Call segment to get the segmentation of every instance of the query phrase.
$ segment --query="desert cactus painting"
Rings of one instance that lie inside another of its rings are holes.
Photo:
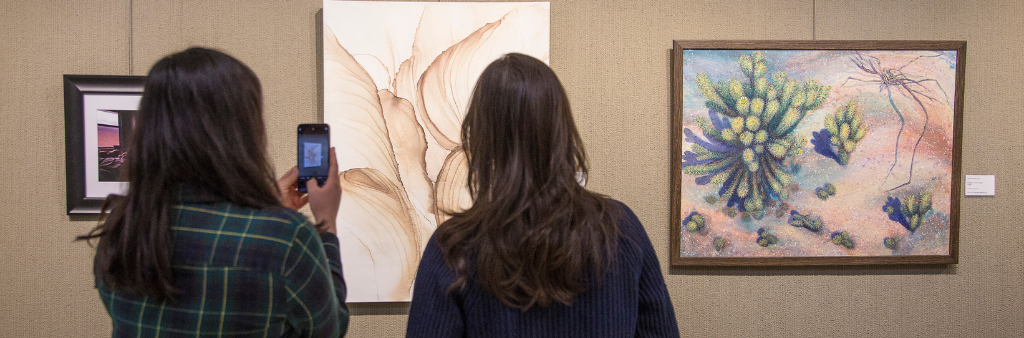
[[[466,184],[466,156],[460,145],[460,128],[470,94],[479,75],[490,62],[509,52],[523,53],[547,62],[550,36],[549,7],[547,2],[475,3],[325,1],[323,8],[323,78],[324,122],[332,126],[331,142],[337,149],[343,194],[337,222],[345,276],[358,276],[347,280],[348,302],[408,301],[421,253],[437,225],[447,219],[446,211],[456,211],[472,205]]]
[[[673,212],[681,223],[673,228],[673,265],[742,264],[741,258],[758,258],[758,264],[788,264],[785,258],[885,257],[878,264],[899,262],[899,257],[925,256],[955,259],[959,182],[959,110],[956,93],[962,93],[963,42],[936,42],[916,50],[894,42],[874,46],[865,41],[852,44],[859,48],[843,49],[843,42],[742,42],[676,41],[673,59],[673,91],[674,183]],[[832,259],[817,264],[863,264],[864,260]],[[700,215],[699,223],[693,221],[693,215]]]

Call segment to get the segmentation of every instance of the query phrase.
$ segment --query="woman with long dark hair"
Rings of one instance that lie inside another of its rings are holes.
[[[258,78],[246,65],[228,55],[211,49],[193,48],[161,58],[149,72],[129,144],[126,162],[129,187],[125,196],[110,195],[105,204],[100,225],[78,240],[97,239],[94,272],[98,292],[113,321],[113,336],[262,336],[266,337],[341,336],[349,325],[335,224],[341,192],[338,175],[331,175],[322,188],[310,182],[308,196],[301,196],[296,189],[298,175],[295,167],[276,182],[266,154],[267,140],[264,127],[262,94]],[[309,202],[316,226],[295,210]],[[332,148],[329,161],[332,170],[337,173],[337,161]]]
[[[674,313],[655,252],[639,220],[626,205],[582,188],[576,180],[577,172],[587,173],[586,154],[574,123],[567,97],[556,75],[546,64],[532,57],[513,53],[494,61],[483,72],[475,87],[462,127],[462,146],[468,155],[470,191],[475,204],[440,225],[426,247],[416,278],[407,332],[408,337],[678,337]]]

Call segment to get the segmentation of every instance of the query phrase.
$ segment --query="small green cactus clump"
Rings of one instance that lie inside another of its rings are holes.
[[[901,211],[906,218],[908,222],[906,226],[909,230],[914,231],[921,226],[926,213],[932,210],[932,194],[929,190],[919,195],[905,197],[901,206]]]
[[[777,218],[781,218],[785,216],[787,211],[789,211],[789,204],[785,202],[781,202],[783,203],[779,203],[778,207],[776,208],[775,215]]]
[[[713,241],[713,244],[716,251],[721,252],[725,247],[728,243],[726,239],[722,237],[715,237]]]
[[[700,214],[696,212],[691,212],[682,222],[682,226],[686,231],[693,232],[699,231],[705,228],[706,225],[704,217]]]
[[[709,204],[713,204],[717,203],[718,200],[716,196],[712,195],[708,195],[704,197],[704,200]]]
[[[857,145],[864,137],[868,131],[868,127],[863,123],[864,119],[863,114],[857,110],[857,104],[856,100],[850,100],[847,105],[839,108],[834,114],[826,116],[824,124],[831,136],[830,141],[838,158],[836,159],[839,164],[844,165],[848,164],[850,159],[850,155],[855,149]]]
[[[738,214],[737,210],[734,208],[730,207],[726,207],[724,208],[723,209],[723,213],[725,213],[728,217],[733,218],[735,218]]]
[[[795,210],[790,212],[790,217],[787,223],[795,227],[802,227],[807,229],[813,232],[817,232],[823,229],[824,225],[823,221],[819,217],[808,214],[809,215],[803,215]]]
[[[762,227],[758,229],[757,234],[758,232],[758,237],[756,241],[759,245],[763,247],[768,247],[777,244],[779,240],[778,237],[773,234],[772,235],[768,229]]]
[[[883,245],[887,248],[891,250],[897,250],[900,240],[900,236],[896,235],[895,236],[887,237],[883,239]]]
[[[815,193],[818,198],[822,200],[826,200],[830,197],[836,194],[836,186],[830,183],[825,183],[823,187],[815,188]]]
[[[887,215],[889,219],[899,223],[911,232],[915,232],[923,223],[927,213],[932,210],[932,191],[926,191],[921,194],[906,196],[902,199],[890,196],[882,209]]]
[[[845,231],[839,231],[831,233],[831,239],[834,244],[842,246],[848,249],[854,249],[854,242],[851,240],[849,232]]]

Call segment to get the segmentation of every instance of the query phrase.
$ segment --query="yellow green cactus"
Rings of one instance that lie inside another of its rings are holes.
[[[932,195],[931,191],[926,191],[919,195],[913,195],[904,197],[900,206],[900,210],[905,218],[906,222],[905,227],[912,232],[921,226],[926,213],[932,210]]]
[[[883,246],[891,250],[897,250],[899,245],[900,239],[901,239],[899,235],[894,235],[896,236],[886,237],[883,240]]]
[[[720,252],[724,249],[728,242],[725,238],[721,237],[717,237],[713,239],[713,244],[716,250],[716,251]]]
[[[707,74],[697,74],[695,83],[706,100],[704,105],[709,108],[709,117],[697,116],[694,121],[707,140],[696,140],[683,158],[683,173],[696,177],[697,184],[719,184],[718,197],[729,206],[735,206],[757,218],[764,214],[768,200],[784,200],[788,198],[787,186],[792,182],[792,177],[785,162],[802,153],[802,148],[807,142],[806,138],[796,136],[792,133],[809,112],[820,107],[828,97],[832,87],[822,85],[813,79],[800,84],[783,72],[769,74],[764,52],[758,51],[739,57],[738,64],[746,78],[740,79],[734,78],[713,83]]]
[[[772,245],[778,244],[779,238],[770,232],[767,228],[762,227],[757,230],[758,236],[756,240],[757,244],[763,247],[768,247]]]
[[[706,222],[703,216],[699,213],[695,212],[691,212],[687,217],[682,220],[682,228],[689,232],[694,232],[699,231],[705,228]]]
[[[824,129],[814,133],[815,139],[812,143],[816,145],[815,150],[822,155],[832,158],[841,165],[849,164],[851,153],[855,150],[857,145],[865,136],[869,129],[865,123],[863,115],[857,108],[857,100],[850,100],[847,104],[838,108],[835,113],[827,116],[824,121]]]
[[[838,231],[831,234],[831,239],[833,244],[842,246],[848,249],[854,249],[854,243],[852,240],[848,231]]]
[[[824,223],[820,217],[809,214],[804,215],[793,209],[790,213],[790,217],[787,223],[795,227],[801,228],[805,228],[813,232],[817,232],[824,228]]]
[[[826,200],[830,197],[835,195],[837,191],[835,185],[829,183],[825,183],[823,187],[815,188],[815,193],[818,198],[822,200]]]

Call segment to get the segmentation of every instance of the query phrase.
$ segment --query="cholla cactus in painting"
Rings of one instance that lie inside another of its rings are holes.
[[[758,236],[756,240],[757,244],[763,247],[768,247],[772,245],[778,244],[779,238],[770,232],[771,231],[763,227],[759,228],[757,232]]]
[[[842,246],[848,249],[854,249],[854,243],[850,237],[849,231],[838,231],[832,233],[830,237],[833,244],[837,245]]]
[[[868,128],[864,122],[864,116],[857,108],[857,100],[850,100],[847,104],[838,108],[835,113],[827,116],[824,121],[825,128],[818,132],[813,133],[813,138],[811,143],[815,145],[815,151],[824,156],[831,158],[841,165],[849,164],[851,154],[859,143],[868,132]]]
[[[815,194],[818,198],[822,200],[826,200],[830,197],[836,194],[836,186],[830,183],[825,183],[823,187],[815,188]]]
[[[788,222],[792,226],[800,228],[805,228],[813,232],[817,232],[821,230],[824,226],[824,224],[820,217],[810,215],[810,214],[805,215],[800,213],[795,210],[792,210]]]
[[[695,212],[691,212],[687,217],[682,220],[681,225],[684,230],[691,232],[699,231],[703,229],[706,225],[704,217],[699,213]]]
[[[683,173],[696,177],[696,183],[720,185],[719,200],[754,215],[763,214],[768,199],[786,200],[789,196],[786,188],[793,180],[784,162],[800,154],[807,139],[792,134],[808,112],[820,107],[828,97],[831,87],[821,85],[815,80],[809,80],[801,84],[789,78],[785,72],[769,74],[764,52],[758,51],[748,55],[740,55],[738,63],[746,78],[714,82],[707,74],[698,74],[694,81],[706,100],[705,105],[709,108],[708,117],[698,116],[694,119],[706,139],[698,138],[691,130],[684,130],[692,149],[683,154]]]
[[[899,223],[912,232],[916,231],[922,224],[926,214],[932,210],[932,191],[926,191],[921,194],[906,196],[902,200],[894,197],[889,197],[886,204],[882,207],[887,214],[890,219]]]

